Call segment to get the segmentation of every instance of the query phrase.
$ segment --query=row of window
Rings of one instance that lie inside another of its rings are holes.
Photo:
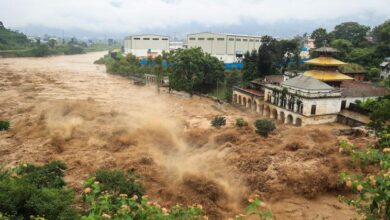
[[[242,41],[247,42],[248,40],[248,39],[233,38],[229,38],[229,41],[234,41],[234,40],[238,41]],[[249,39],[249,43],[250,42],[260,42],[260,40]],[[223,41],[226,39],[224,38],[216,38],[218,42],[219,41]],[[206,38],[199,37],[198,40],[201,41],[205,40]],[[191,40],[189,41],[195,40],[197,39],[192,37],[188,39]],[[214,40],[214,38],[207,38],[207,40]]]
[[[137,38],[132,38],[135,40],[141,40],[141,38],[135,37]],[[142,38],[142,40],[151,40],[150,38]],[[161,40],[159,39],[161,38],[152,38],[152,40],[157,40]],[[169,39],[167,38],[162,38],[163,39],[160,39],[165,41]]]

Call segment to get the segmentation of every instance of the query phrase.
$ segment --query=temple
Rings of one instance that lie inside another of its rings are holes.
[[[364,101],[369,98],[374,99],[389,94],[385,88],[376,86],[369,82],[363,82],[345,74],[339,72],[339,68],[348,64],[334,58],[333,54],[339,51],[329,47],[323,47],[315,50],[319,57],[308,60],[304,63],[309,66],[309,70],[295,75],[290,73],[282,75],[270,75],[261,80],[252,81],[250,85],[244,88],[236,87],[233,90],[233,98],[232,102],[236,105],[253,111],[265,117],[273,119],[282,123],[300,126],[327,123],[339,121],[351,125],[362,125],[367,123],[367,119],[363,117],[353,117],[356,116],[347,109],[351,106],[355,104],[357,100]]]

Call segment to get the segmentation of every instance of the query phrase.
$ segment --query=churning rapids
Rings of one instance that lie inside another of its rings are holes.
[[[338,154],[336,145],[338,137],[332,134],[331,130],[342,126],[334,124],[301,128],[279,125],[277,131],[267,139],[258,136],[251,127],[240,129],[235,128],[233,124],[237,117],[244,117],[251,125],[258,116],[240,111],[232,106],[219,104],[205,98],[195,96],[190,98],[163,92],[157,95],[156,88],[151,86],[141,87],[135,86],[127,79],[105,73],[105,67],[92,63],[106,53],[100,52],[81,55],[40,58],[0,58],[0,119],[10,120],[12,127],[10,131],[0,133],[0,164],[10,168],[21,163],[43,163],[53,160],[64,160],[67,164],[66,181],[78,191],[82,191],[82,183],[91,173],[100,168],[131,169],[140,176],[150,198],[166,206],[181,204],[202,204],[211,219],[225,219],[243,212],[248,197],[253,193],[258,193],[267,203],[277,219],[346,219],[354,216],[354,211],[337,200],[337,183],[338,173],[348,168],[348,159]],[[210,121],[216,115],[227,116],[228,125],[220,129],[211,128]]]

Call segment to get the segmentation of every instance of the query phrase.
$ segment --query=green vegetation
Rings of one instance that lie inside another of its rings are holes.
[[[73,203],[74,198],[73,191],[65,187],[65,182],[63,181],[64,171],[66,168],[65,164],[57,161],[41,166],[37,166],[24,164],[10,171],[0,171],[0,212],[12,219],[30,219],[30,216],[39,217],[44,217],[48,219],[77,219],[77,213],[71,206]]]
[[[96,181],[100,183],[100,191],[110,191],[113,195],[117,196],[121,194],[125,194],[131,197],[134,196],[140,198],[144,195],[144,190],[142,186],[138,183],[138,179],[133,173],[129,172],[125,172],[118,170],[99,170],[95,173],[94,177],[86,181],[85,186],[88,187],[93,187],[94,182]]]
[[[211,125],[214,127],[219,128],[226,125],[226,117],[221,116],[217,116],[211,121]]]
[[[242,118],[237,118],[236,121],[236,126],[239,128],[241,128],[248,125],[248,123]]]
[[[363,102],[358,103],[359,107],[369,112],[371,123],[368,125],[370,129],[374,130],[378,140],[374,146],[369,146],[366,148],[358,148],[346,141],[340,141],[340,152],[347,154],[351,157],[353,165],[359,166],[362,171],[355,173],[341,173],[340,178],[340,182],[357,195],[352,198],[340,197],[340,199],[348,204],[357,208],[358,212],[366,219],[376,220],[387,219],[390,215],[390,127],[390,101],[389,97],[385,97],[379,100],[374,100],[370,99]],[[368,165],[370,168],[371,172],[364,172]]]
[[[228,74],[225,80],[226,81],[225,86],[226,90],[225,88],[224,98],[229,102],[232,102],[233,87],[241,85],[241,77],[236,69],[235,69],[230,73]]]
[[[196,206],[187,207],[175,206],[170,209],[164,208],[154,202],[148,201],[147,197],[143,195],[144,191],[134,174],[117,170],[100,170],[92,177],[85,182],[85,188],[83,192],[84,205],[87,209],[82,212],[77,212],[74,207],[75,199],[73,190],[66,187],[66,183],[63,179],[66,166],[63,162],[55,161],[42,166],[37,166],[29,164],[24,164],[11,170],[0,170],[0,219],[46,219],[50,220],[59,219],[67,219],[71,220],[78,219],[90,220],[105,219],[109,218],[114,219],[159,219],[163,220],[188,219],[202,219],[203,211]]]
[[[346,22],[335,26],[334,30],[328,33],[324,28],[318,28],[312,32],[311,36],[315,41],[316,47],[320,47],[325,45],[329,45],[339,50],[340,54],[336,54],[336,58],[341,59],[349,63],[358,64],[368,71],[366,78],[370,80],[379,80],[379,72],[377,68],[384,58],[390,56],[390,20],[388,20],[374,28],[370,32],[370,27],[354,22]]]
[[[260,120],[256,120],[254,126],[255,124],[256,132],[265,137],[267,137],[269,133],[276,129],[275,125],[274,124],[271,120],[263,119],[258,119]]]
[[[13,31],[9,29],[0,26],[0,50],[14,50],[23,49],[27,48],[31,46],[31,44],[28,38],[23,34],[16,31]]]
[[[193,48],[189,49],[178,50],[173,56],[172,59],[172,73],[169,77],[170,83],[170,87],[175,90],[188,92],[191,95],[198,93],[207,93],[211,91],[216,88],[218,82],[224,82],[224,67],[223,63],[214,57],[209,54],[205,53],[199,48]]]
[[[0,131],[7,130],[8,130],[10,126],[10,122],[8,121],[6,121],[0,120]]]

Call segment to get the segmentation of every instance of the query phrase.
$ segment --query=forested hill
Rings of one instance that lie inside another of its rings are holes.
[[[7,50],[22,49],[31,46],[27,36],[22,33],[16,32],[18,31],[13,31],[4,27],[2,23],[0,21],[0,50]]]

